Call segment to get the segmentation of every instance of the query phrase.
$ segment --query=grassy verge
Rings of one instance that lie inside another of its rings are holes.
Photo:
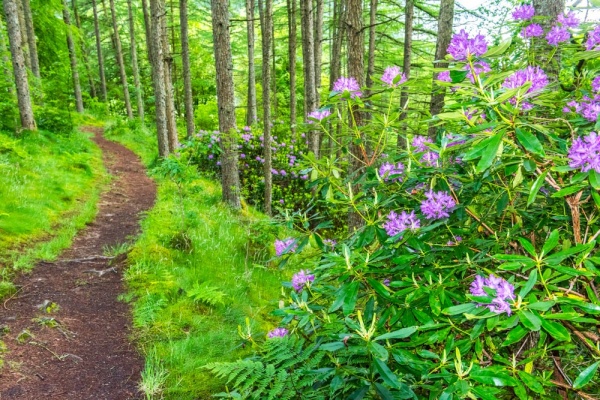
[[[281,281],[289,279],[289,274],[274,267],[265,267],[276,232],[265,217],[249,210],[237,214],[221,204],[220,186],[215,182],[199,177],[193,170],[177,164],[177,160],[166,160],[153,174],[158,184],[158,201],[142,223],[143,232],[129,254],[130,267],[125,275],[129,289],[128,300],[133,302],[136,335],[146,358],[146,365],[141,386],[149,398],[186,399],[203,399],[223,389],[224,383],[218,381],[201,367],[210,362],[233,360],[247,354],[248,350],[241,347],[238,326],[245,327],[247,317],[255,334],[265,334],[277,322],[268,315],[275,305],[273,299],[279,298]],[[109,138],[123,143],[139,154],[148,165],[153,163],[155,152],[155,136],[133,125],[116,124],[110,129]]]
[[[89,138],[89,134],[78,132],[67,135],[42,132],[27,132],[18,137],[0,131],[0,297],[14,289],[10,281],[15,272],[30,270],[36,260],[52,260],[65,248],[69,246],[76,232],[94,218],[100,189],[107,176],[103,167],[100,150]]]

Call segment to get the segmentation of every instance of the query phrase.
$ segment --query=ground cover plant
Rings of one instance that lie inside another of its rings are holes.
[[[264,217],[247,207],[240,216],[220,203],[220,186],[211,181],[198,176],[195,165],[186,165],[180,158],[171,157],[156,165],[155,160],[153,133],[137,125],[118,122],[108,126],[107,137],[125,144],[135,150],[152,169],[152,175],[159,185],[157,203],[142,222],[142,235],[130,249],[128,256],[130,266],[125,275],[129,291],[124,298],[133,301],[135,336],[146,357],[146,364],[140,387],[148,398],[169,398],[188,399],[205,398],[220,390],[223,384],[201,367],[211,362],[226,359],[233,360],[249,352],[249,347],[241,346],[237,339],[238,325],[244,331],[267,332],[275,322],[270,313],[279,293],[281,280],[289,279],[289,273],[268,265],[274,250],[264,249],[264,243],[273,241],[280,229],[274,226]]]
[[[106,179],[99,151],[86,133],[76,132],[61,134],[46,131],[26,132],[16,135],[0,131],[0,227],[0,273],[7,290],[11,290],[10,278],[17,271],[29,271],[37,259],[49,260],[57,256],[60,251],[68,246],[76,231],[94,218],[99,190]]]
[[[206,366],[217,376],[227,378],[228,389],[218,396],[230,398],[347,398],[418,399],[598,398],[600,392],[597,370],[600,363],[598,328],[600,309],[597,240],[600,230],[600,136],[596,134],[600,96],[598,57],[600,27],[581,26],[573,14],[560,15],[554,25],[543,28],[531,5],[521,5],[513,11],[515,31],[522,36],[493,46],[484,35],[455,34],[448,48],[450,68],[439,72],[438,81],[449,90],[444,112],[436,116],[437,136],[428,138],[423,131],[405,136],[400,149],[386,144],[390,132],[401,132],[397,99],[402,86],[411,84],[392,66],[381,76],[380,93],[365,106],[362,90],[351,77],[338,80],[328,104],[311,116],[325,132],[333,121],[344,125],[343,148],[360,150],[347,155],[361,162],[358,173],[346,175],[346,165],[333,159],[308,160],[312,185],[329,206],[349,210],[363,220],[358,229],[345,237],[330,238],[316,227],[297,222],[304,234],[296,238],[281,238],[274,245],[282,260],[310,248],[320,248],[322,254],[303,264],[285,286],[281,306],[272,312],[281,321],[262,341],[248,333],[240,339],[255,350],[254,355],[241,361]],[[354,124],[365,111],[373,115],[367,125]],[[558,54],[565,63],[559,74]]]

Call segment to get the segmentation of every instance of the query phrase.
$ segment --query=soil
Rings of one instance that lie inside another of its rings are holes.
[[[102,150],[105,165],[114,178],[100,199],[98,217],[77,235],[71,248],[65,251],[56,262],[40,262],[31,274],[19,278],[16,283],[19,291],[0,305],[0,339],[7,347],[0,357],[5,362],[0,371],[0,399],[66,399],[122,400],[139,398],[138,385],[144,361],[131,342],[131,314],[129,306],[117,298],[125,291],[122,282],[122,271],[125,265],[125,255],[109,258],[103,255],[107,248],[115,248],[124,243],[130,243],[139,230],[140,213],[150,208],[154,203],[156,188],[152,180],[148,178],[137,156],[121,145],[108,141],[102,137],[103,129],[93,127],[86,130],[94,134],[94,140]]]

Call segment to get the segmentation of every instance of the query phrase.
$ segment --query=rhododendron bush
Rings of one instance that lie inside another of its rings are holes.
[[[482,34],[456,33],[448,49],[450,68],[438,72],[438,84],[447,88],[445,111],[432,119],[438,128],[436,137],[426,137],[426,132],[409,132],[398,149],[394,135],[404,135],[398,105],[401,88],[411,84],[394,69],[385,70],[378,92],[367,104],[364,93],[350,77],[340,81],[317,125],[328,135],[331,121],[343,124],[348,137],[335,136],[345,148],[352,142],[362,150],[346,156],[360,159],[362,168],[352,175],[336,156],[319,160],[307,156],[304,172],[328,205],[353,211],[362,217],[365,225],[330,244],[327,231],[305,228],[296,245],[278,243],[280,258],[301,257],[306,246],[322,250],[316,258],[308,256],[301,272],[285,285],[285,295],[275,312],[285,335],[245,332],[242,337],[256,346],[256,356],[250,361],[267,371],[255,385],[234,379],[233,368],[243,371],[243,363],[211,365],[216,373],[230,378],[230,395],[260,398],[266,386],[282,384],[281,393],[294,393],[297,398],[470,399],[599,398],[600,378],[596,372],[600,363],[600,258],[597,241],[600,231],[600,123],[600,70],[596,60],[600,39],[597,27],[580,27],[573,14],[562,15],[554,26],[543,28],[530,6],[520,6],[513,14],[516,30],[523,38],[493,46]],[[356,112],[373,114],[363,126],[354,126]],[[541,64],[534,62],[539,51],[551,51]],[[563,70],[551,69],[562,60]],[[318,362],[292,361],[304,357]]]

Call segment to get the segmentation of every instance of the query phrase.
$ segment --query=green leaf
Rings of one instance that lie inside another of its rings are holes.
[[[359,287],[359,281],[354,281],[348,285],[346,293],[344,298],[343,305],[343,312],[345,316],[346,316],[353,312],[355,308],[357,300]]]
[[[384,382],[388,385],[394,388],[398,389],[400,388],[400,384],[397,377],[389,368],[386,363],[376,358],[372,361],[374,361],[375,367],[379,373]]]
[[[571,339],[570,335],[568,331],[562,324],[542,318],[542,325],[543,329],[551,335],[555,339],[559,341],[570,341]]]
[[[518,295],[522,298],[526,298],[524,297],[529,293],[536,283],[537,282],[538,274],[537,269],[532,269],[529,276],[528,280],[525,285],[521,290]]]
[[[527,131],[516,128],[516,136],[519,143],[529,152],[537,155],[542,157],[545,156],[544,150],[542,145],[535,135]]]
[[[598,361],[588,367],[580,373],[576,379],[573,384],[573,389],[579,389],[583,387],[591,381],[595,374],[600,364],[600,361]]]
[[[543,185],[546,177],[548,175],[549,171],[547,170],[537,177],[532,186],[528,198],[527,203],[527,207],[532,204],[535,200],[537,194]]]
[[[382,400],[394,400],[395,398],[392,394],[386,387],[381,384],[377,382],[374,384],[377,393]]]
[[[545,392],[543,386],[535,377],[528,373],[524,371],[518,370],[518,374],[522,381],[528,388],[536,393],[541,394],[545,394]]]
[[[387,361],[389,357],[389,354],[387,350],[381,345],[375,342],[369,342],[367,347],[371,353],[375,358],[383,361]]]
[[[465,115],[459,112],[445,112],[447,113],[443,113],[437,114],[437,117],[442,120],[453,121],[461,120],[465,119]]]
[[[559,231],[555,229],[551,233],[546,241],[543,246],[542,253],[542,257],[546,254],[548,254],[558,245],[559,241]]]
[[[328,351],[335,351],[343,348],[346,347],[344,343],[340,341],[341,342],[333,342],[322,344],[319,346],[319,350]]]
[[[472,303],[465,303],[467,304],[462,304],[454,306],[449,307],[442,310],[442,313],[446,315],[454,315],[467,313],[472,311],[477,307],[476,304]]]
[[[468,71],[451,70],[450,73],[450,77],[452,81],[452,83],[459,83],[463,81],[466,77],[468,73]]]
[[[600,174],[594,170],[593,169],[589,171],[589,181],[592,187],[597,190],[600,190]]]
[[[491,57],[495,56],[500,55],[507,51],[510,46],[512,42],[512,39],[508,39],[503,41],[497,46],[492,47],[489,49],[487,51],[483,56],[484,57]]]
[[[537,302],[527,305],[527,308],[539,311],[546,311],[556,304],[556,302],[552,301],[544,301],[542,302]]]
[[[540,318],[530,311],[524,310],[519,313],[519,318],[522,324],[527,328],[532,331],[539,331],[541,327],[542,323]]]
[[[574,186],[570,186],[562,189],[552,194],[551,197],[556,198],[564,197],[577,192],[583,189],[586,186],[580,185],[576,185]]]
[[[531,242],[530,242],[526,239],[521,237],[517,239],[521,244],[524,249],[533,257],[537,257],[537,255],[534,247]]]
[[[411,327],[405,328],[384,334],[377,337],[373,340],[375,341],[391,339],[401,339],[406,338],[410,336],[417,331],[418,327],[417,326],[413,326]]]
[[[348,396],[347,400],[362,400],[369,390],[370,386],[366,385],[356,390]]]
[[[521,340],[528,332],[527,330],[520,325],[518,325],[509,332],[505,340],[502,344],[502,346],[507,346],[517,342]]]
[[[495,135],[489,139],[489,143],[484,149],[480,160],[476,168],[476,172],[480,173],[484,171],[491,166],[496,156],[505,132],[500,132]]]

